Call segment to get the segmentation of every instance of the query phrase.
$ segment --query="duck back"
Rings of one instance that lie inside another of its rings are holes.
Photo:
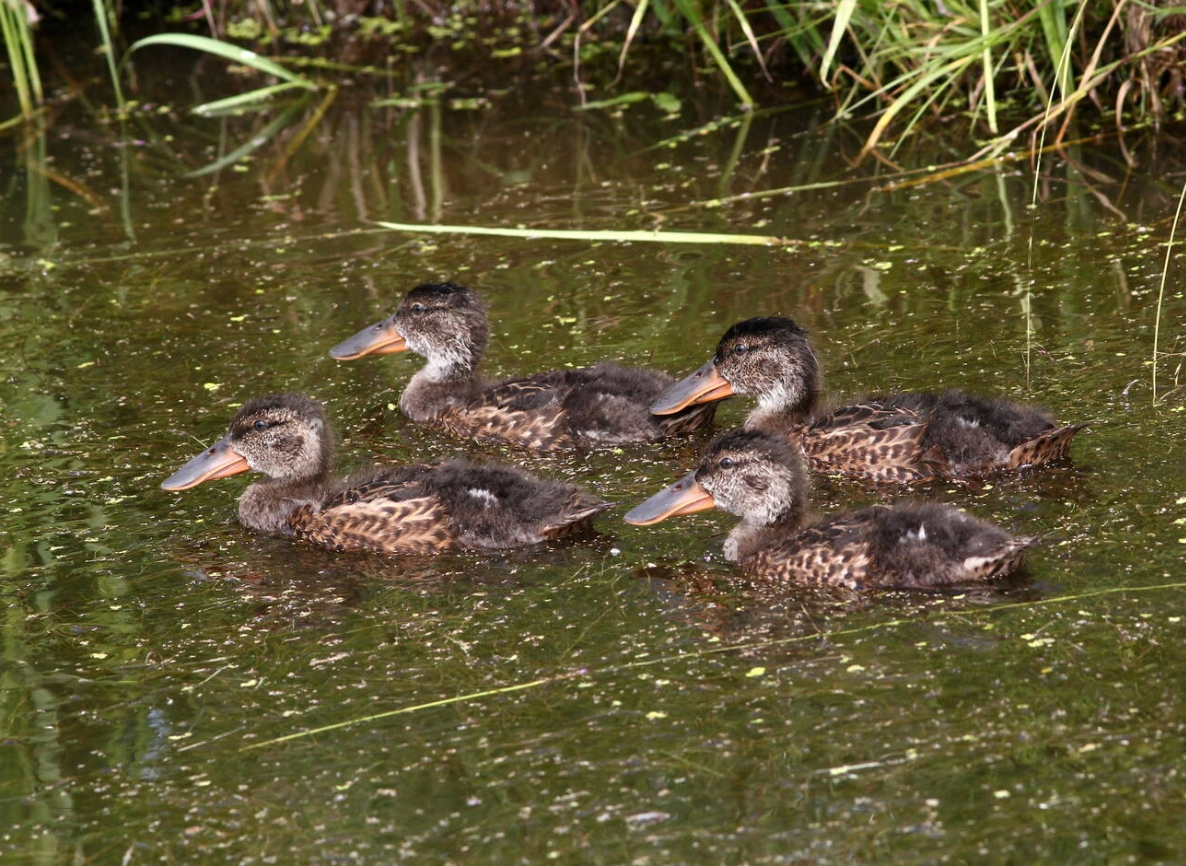
[[[328,495],[320,505],[305,504],[288,520],[295,536],[334,549],[365,549],[393,553],[433,553],[453,549],[478,550],[520,547],[566,536],[587,528],[592,518],[612,505],[571,485],[528,476],[509,468],[454,461],[437,466],[416,466],[374,470],[342,480],[337,491]]]
[[[922,588],[970,584],[999,576],[1020,567],[1025,551],[1036,539],[1028,537],[1016,538],[996,526],[938,503],[875,506],[854,511],[779,538],[772,527],[763,539],[756,539],[739,564],[757,576],[782,582],[846,587],[852,589],[883,588]]]
[[[924,449],[934,449],[943,455],[947,474],[959,476],[1003,468],[1012,468],[1064,457],[1074,435],[1083,425],[1057,427],[1050,413],[1038,407],[1019,405],[1005,400],[974,396],[960,390],[948,390],[940,393],[907,393],[890,395],[882,401],[886,405],[916,413],[927,420],[927,427],[921,441]]]
[[[651,414],[649,406],[671,383],[673,379],[660,371],[627,367],[605,362],[588,367],[544,372],[527,377],[507,380],[485,388],[462,405],[453,404],[439,413],[435,421],[456,434],[476,439],[500,441],[540,450],[558,450],[656,440],[692,430],[711,419],[716,406],[696,406],[678,415],[661,417]]]

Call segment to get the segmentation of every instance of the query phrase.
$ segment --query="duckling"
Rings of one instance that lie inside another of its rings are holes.
[[[299,394],[274,394],[248,400],[236,414],[225,436],[161,483],[165,490],[181,490],[252,469],[268,477],[249,486],[239,499],[239,520],[258,532],[293,536],[333,550],[362,549],[394,554],[515,548],[561,537],[582,529],[612,504],[588,494],[575,486],[540,479],[511,468],[456,460],[437,465],[412,465],[395,468],[375,468],[342,479],[329,475],[334,441],[321,403]]]
[[[809,481],[798,449],[786,438],[751,429],[739,429],[720,436],[708,447],[696,470],[631,510],[624,518],[630,524],[645,525],[715,507],[743,518],[729,534],[724,545],[725,557],[758,578],[785,584],[825,585],[850,588],[924,588],[965,584],[1001,576],[1021,566],[1025,551],[1037,538],[1012,536],[998,527],[938,503],[868,507],[804,526]]]
[[[896,393],[824,412],[819,409],[823,385],[820,365],[805,330],[786,317],[761,317],[742,321],[728,329],[708,362],[668,390],[650,409],[657,414],[686,411],[688,407],[718,400],[735,393],[757,397],[758,404],[745,423],[747,427],[792,435],[813,467],[825,471],[862,475],[884,482],[911,483],[938,477],[958,478],[1048,462],[1065,457],[1076,432],[1086,425],[1057,426],[1046,410],[949,389],[940,393]]]
[[[411,378],[400,399],[400,409],[414,422],[432,422],[461,437],[503,442],[543,451],[650,441],[691,431],[712,419],[716,408],[708,403],[654,417],[648,408],[675,380],[663,372],[602,362],[590,367],[538,373],[527,377],[490,382],[476,373],[488,341],[489,327],[484,303],[473,290],[451,283],[419,285],[405,296],[392,315],[330,349],[330,357],[349,361],[364,355],[412,351],[425,357],[428,363]]]

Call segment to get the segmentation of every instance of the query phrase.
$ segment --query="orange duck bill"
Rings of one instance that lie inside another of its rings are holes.
[[[184,490],[198,485],[206,481],[218,479],[250,470],[247,460],[233,450],[229,437],[224,437],[208,449],[189,461],[161,484],[162,489],[173,491]]]
[[[715,507],[715,503],[711,495],[696,481],[695,472],[691,472],[680,480],[660,491],[627,513],[624,518],[626,522],[635,525],[651,525],[670,517],[694,513]]]
[[[650,407],[651,413],[658,415],[672,414],[692,405],[709,403],[721,400],[734,394],[731,384],[721,376],[716,367],[715,361],[710,359],[707,363],[672,386],[657,399]]]
[[[352,360],[370,354],[386,354],[407,351],[408,346],[402,335],[395,328],[393,319],[389,317],[371,326],[366,327],[351,337],[335,346],[329,351],[329,355],[338,360]]]

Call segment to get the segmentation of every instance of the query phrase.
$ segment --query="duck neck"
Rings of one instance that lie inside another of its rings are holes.
[[[404,414],[414,422],[427,422],[435,419],[449,407],[467,404],[481,389],[481,383],[476,373],[476,362],[471,366],[459,364],[446,365],[436,360],[431,361],[412,377],[400,398],[399,405]]]
[[[814,384],[791,386],[785,383],[779,383],[775,388],[760,395],[757,406],[751,413],[744,424],[748,428],[780,433],[811,420],[816,408],[820,394],[820,388]]]
[[[290,520],[298,510],[307,505],[319,507],[323,499],[325,476],[321,475],[302,480],[278,479],[267,479],[253,483],[241,496],[239,502],[239,520],[246,526],[261,533],[292,535]]]
[[[790,535],[800,527],[800,518],[791,511],[771,523],[765,523],[755,517],[747,517],[731,530],[724,542],[724,555],[729,562],[741,562],[778,539]]]

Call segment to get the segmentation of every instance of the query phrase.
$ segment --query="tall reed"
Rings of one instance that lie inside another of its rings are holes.
[[[459,40],[471,46],[488,43],[474,38],[473,27],[497,31],[506,20],[531,21],[531,27],[504,28],[498,39],[518,39],[524,48],[552,51],[567,38],[579,67],[583,48],[594,37],[617,48],[621,64],[631,52],[687,50],[704,57],[743,108],[779,100],[778,94],[760,90],[762,78],[777,83],[806,75],[834,94],[836,117],[862,116],[876,119],[864,151],[870,152],[889,139],[904,140],[922,121],[955,119],[969,131],[996,137],[997,151],[1052,121],[1062,124],[1091,100],[1100,119],[1120,128],[1124,111],[1159,119],[1184,100],[1178,85],[1186,58],[1186,7],[1174,0],[885,0],[779,0],[597,0],[593,2],[499,0],[491,5],[471,0],[420,0],[384,8],[399,20],[399,38],[432,33],[438,43],[450,41],[438,33],[444,22],[454,22]],[[354,0],[324,0],[288,6],[281,17],[273,0],[227,0],[218,6],[218,20],[255,18],[273,46],[284,23],[296,33],[301,25],[357,19]],[[41,97],[28,13],[30,0],[0,0],[0,24],[22,111],[27,117]],[[123,104],[114,43],[116,21],[114,0],[92,0],[93,15],[111,71],[116,102]],[[281,75],[280,89],[305,86]],[[392,46],[392,57],[407,54],[408,44]],[[1002,131],[1006,110],[1016,125]],[[215,36],[215,17],[207,14],[206,25]],[[211,39],[231,51],[233,43]]]
[[[0,31],[12,73],[14,88],[17,94],[22,117],[28,118],[34,115],[43,101],[42,86],[34,53],[32,28],[37,19],[37,14],[32,6],[24,0],[0,0]]]

